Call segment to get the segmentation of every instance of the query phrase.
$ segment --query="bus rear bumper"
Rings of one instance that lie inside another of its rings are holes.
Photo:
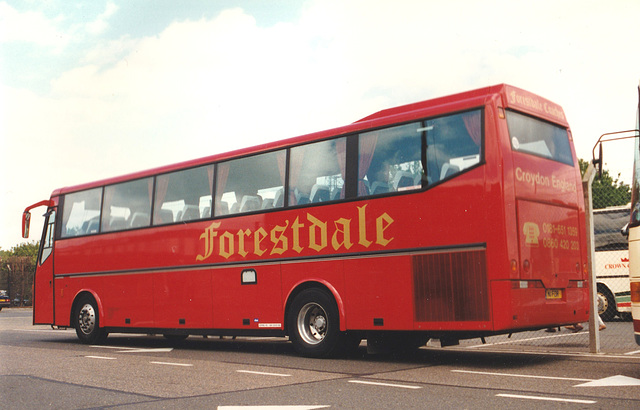
[[[521,288],[517,285],[518,281],[507,281],[496,281],[491,284],[493,293],[494,306],[492,307],[493,313],[494,330],[558,326],[589,321],[589,288],[568,287],[555,289],[546,289],[542,287],[525,287]],[[503,294],[505,298],[496,298],[495,294]]]

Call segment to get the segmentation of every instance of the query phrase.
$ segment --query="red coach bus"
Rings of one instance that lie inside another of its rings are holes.
[[[357,346],[364,337],[369,345],[418,346],[435,337],[444,345],[456,344],[460,339],[523,331],[586,321],[589,313],[585,219],[580,173],[568,125],[561,107],[534,94],[506,85],[499,85],[385,110],[343,127],[111,179],[55,190],[50,198],[25,209],[22,234],[28,234],[31,207],[46,206],[47,211],[34,287],[34,323],[75,328],[81,342],[96,343],[112,332],[164,334],[174,338],[201,335],[289,336],[296,350],[305,356],[324,356]]]

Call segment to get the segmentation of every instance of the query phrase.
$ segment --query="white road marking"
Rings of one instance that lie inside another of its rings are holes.
[[[623,386],[640,386],[640,380],[638,379],[621,375],[618,375],[592,381],[574,386],[575,387],[600,387]]]
[[[107,349],[119,350],[118,354],[119,353],[145,353],[149,352],[154,353],[162,352],[161,353],[167,352],[171,352],[174,348],[137,348],[127,347],[109,346],[91,345],[90,347],[96,348]]]
[[[591,357],[600,359],[605,358],[640,359],[640,356],[633,356],[621,354],[613,354],[591,353],[586,352],[584,353],[567,353],[546,351],[543,353],[531,351],[525,351],[522,350],[518,351],[511,351],[507,353],[511,354],[537,356],[542,354],[545,355],[563,357],[579,358],[584,357]],[[458,351],[462,351],[466,350],[466,347],[460,347],[458,348],[450,348],[451,350]]]
[[[497,394],[496,397],[515,398],[522,399],[537,400],[552,401],[573,403],[586,404],[594,404],[598,402],[591,400],[569,399],[549,397],[533,396],[518,395],[510,394]]]
[[[70,329],[12,329],[12,331],[23,332],[38,332],[57,333],[62,334],[67,333],[71,333],[67,331],[74,330],[69,328]]]
[[[547,339],[566,337],[568,337],[585,334],[584,332],[582,333],[573,333],[563,334],[544,336],[535,337],[524,339],[512,339],[507,341],[491,343],[482,344],[469,346],[464,347],[470,349],[479,348],[493,346],[518,343]]]
[[[194,364],[181,363],[163,362],[151,361],[153,362],[149,362],[153,364],[164,365],[175,366],[188,367],[192,367],[193,365]]]
[[[370,385],[401,388],[410,389],[419,389],[423,388],[421,386],[407,385],[394,384],[388,383],[376,382],[360,380],[349,380],[350,383],[354,383]]]
[[[244,373],[260,375],[272,376],[283,377],[289,377],[292,375],[288,374],[270,373],[266,372],[262,372],[246,370],[236,370],[236,372],[240,373]]]
[[[452,372],[460,373],[477,374],[483,375],[502,376],[513,377],[542,379],[561,380],[589,382],[595,381],[594,379],[574,378],[561,377],[543,376],[533,375],[511,374],[507,373],[485,372],[478,371],[456,370],[452,370]]]
[[[138,349],[136,348],[123,347],[115,346],[109,346],[95,345],[91,345],[89,346],[93,348],[110,349],[124,350],[129,349]]]
[[[85,358],[101,359],[104,360],[116,360],[116,358],[114,357],[95,356],[85,356]]]

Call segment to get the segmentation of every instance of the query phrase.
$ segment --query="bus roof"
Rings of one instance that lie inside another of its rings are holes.
[[[552,102],[527,91],[505,84],[500,84],[492,86],[469,91],[452,95],[401,106],[383,110],[366,117],[357,122],[380,118],[384,118],[408,112],[419,111],[436,106],[448,105],[461,102],[465,100],[476,99],[480,97],[486,97],[497,94],[501,95],[505,107],[531,114],[559,124],[568,127],[563,109],[558,105]]]
[[[378,111],[351,124],[336,128],[227,152],[124,175],[53,190],[52,197],[68,193],[136,179],[226,160],[231,158],[284,148],[290,146],[358,132],[391,124],[410,121],[420,118],[439,115],[449,112],[459,111],[483,105],[491,98],[501,97],[502,106],[524,112],[568,127],[562,108],[554,103],[524,90],[505,84],[491,86]]]

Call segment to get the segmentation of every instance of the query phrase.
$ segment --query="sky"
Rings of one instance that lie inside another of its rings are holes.
[[[530,91],[562,105],[571,127],[578,156],[587,160],[600,134],[635,128],[640,62],[638,50],[640,2],[636,0],[593,1],[589,0],[494,1],[332,0],[181,0],[80,0],[0,0],[0,249],[7,250],[25,241],[19,236],[23,208],[48,197],[56,189],[344,125],[382,109],[504,82]],[[605,145],[605,169],[630,184],[632,163],[632,143],[614,142]],[[40,239],[42,207],[34,212],[31,240]]]

